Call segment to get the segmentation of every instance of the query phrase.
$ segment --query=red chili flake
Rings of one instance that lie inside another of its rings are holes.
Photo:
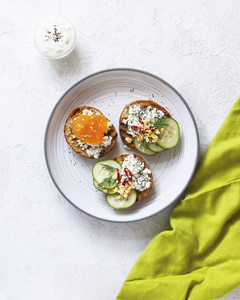
[[[144,124],[144,123],[141,117],[139,117],[139,121],[143,126]]]
[[[145,134],[146,132],[146,130],[141,130],[140,133]]]
[[[131,128],[136,131],[138,131],[142,129],[138,126],[131,126]]]
[[[130,179],[125,179],[122,183],[122,185],[125,185],[129,180]]]
[[[117,173],[117,181],[120,182],[120,174],[118,168],[116,169]]]
[[[132,174],[131,171],[127,168],[124,168],[125,173],[129,181],[130,180],[131,182],[132,178]]]

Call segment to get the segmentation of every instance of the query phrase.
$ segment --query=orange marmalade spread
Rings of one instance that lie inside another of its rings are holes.
[[[102,143],[104,134],[108,132],[108,121],[106,117],[102,115],[98,115],[94,114],[90,115],[83,115],[81,114],[73,121],[72,126],[72,131],[76,138],[77,138],[81,141],[92,145],[99,145]]]

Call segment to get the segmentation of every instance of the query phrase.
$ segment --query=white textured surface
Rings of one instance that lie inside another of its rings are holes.
[[[63,300],[67,299],[106,300],[114,298],[133,263],[152,238],[164,228],[168,221],[168,217],[171,207],[159,214],[146,220],[130,224],[114,224],[96,220],[80,212],[73,207],[60,195],[51,181],[46,169],[43,151],[43,140],[46,123],[55,103],[67,88],[84,76],[102,69],[116,67],[132,67],[146,70],[160,76],[174,86],[185,98],[192,110],[199,128],[201,148],[202,154],[224,119],[239,93],[240,37],[239,0],[196,1],[192,0],[175,1],[163,0],[100,1],[96,0],[50,1],[9,0],[1,2],[0,23],[1,50],[0,71],[1,104],[0,115],[1,132],[0,155],[1,172],[0,177],[0,239],[0,299],[54,299]],[[76,50],[66,58],[59,61],[50,61],[41,56],[34,47],[33,40],[34,29],[38,23],[53,12],[59,12],[71,20],[77,29],[78,37]],[[240,298],[240,287],[223,299],[231,300]]]

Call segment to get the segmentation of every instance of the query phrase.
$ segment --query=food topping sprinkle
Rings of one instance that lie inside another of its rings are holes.
[[[146,108],[141,108],[140,105],[134,105],[129,107],[128,112],[128,117],[123,120],[124,124],[128,125],[128,129],[127,133],[133,137],[133,138],[137,136],[138,137],[138,141],[143,141],[141,140],[146,139],[147,142],[151,142],[155,143],[158,139],[158,130],[155,126],[156,124],[158,125],[161,120],[165,117],[165,114],[160,110],[154,107],[150,106]]]
[[[132,174],[130,170],[128,168],[124,168],[124,171],[128,179],[128,180],[132,181]]]
[[[151,174],[151,170],[145,167],[145,166],[144,162],[142,162],[132,154],[126,156],[124,160],[122,165],[121,176],[121,185],[125,186],[129,185],[134,189],[138,191],[143,191],[149,188],[151,184],[151,177],[148,175]]]
[[[118,168],[116,169],[117,173],[117,181],[120,182],[120,178],[121,180],[119,170]]]
[[[120,177],[120,181],[118,180],[119,183],[118,186],[113,190],[120,195],[116,196],[120,200],[126,199],[128,196],[131,190],[133,189],[137,191],[143,191],[151,187],[151,176],[148,176],[151,174],[151,170],[145,167],[145,163],[141,161],[132,154],[130,154],[124,158],[124,160],[122,164],[122,168],[117,179]],[[118,168],[117,170],[117,175],[118,173]]]

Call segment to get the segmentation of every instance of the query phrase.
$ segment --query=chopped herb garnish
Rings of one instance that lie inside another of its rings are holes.
[[[117,169],[116,168],[106,164],[101,164],[103,168],[104,169],[110,172],[111,173],[115,173],[113,172]]]
[[[153,127],[158,129],[164,126],[168,126],[167,121],[165,119],[161,119],[159,120],[153,124]]]
[[[111,176],[106,178],[101,182],[101,186],[102,186],[108,189],[113,187],[115,185],[116,181],[116,179],[113,179]]]
[[[142,116],[144,112],[142,110],[135,113],[136,118],[137,117],[141,117]]]
[[[148,149],[148,145],[145,139],[143,139],[140,144],[140,148],[144,149],[142,150],[147,150]]]

